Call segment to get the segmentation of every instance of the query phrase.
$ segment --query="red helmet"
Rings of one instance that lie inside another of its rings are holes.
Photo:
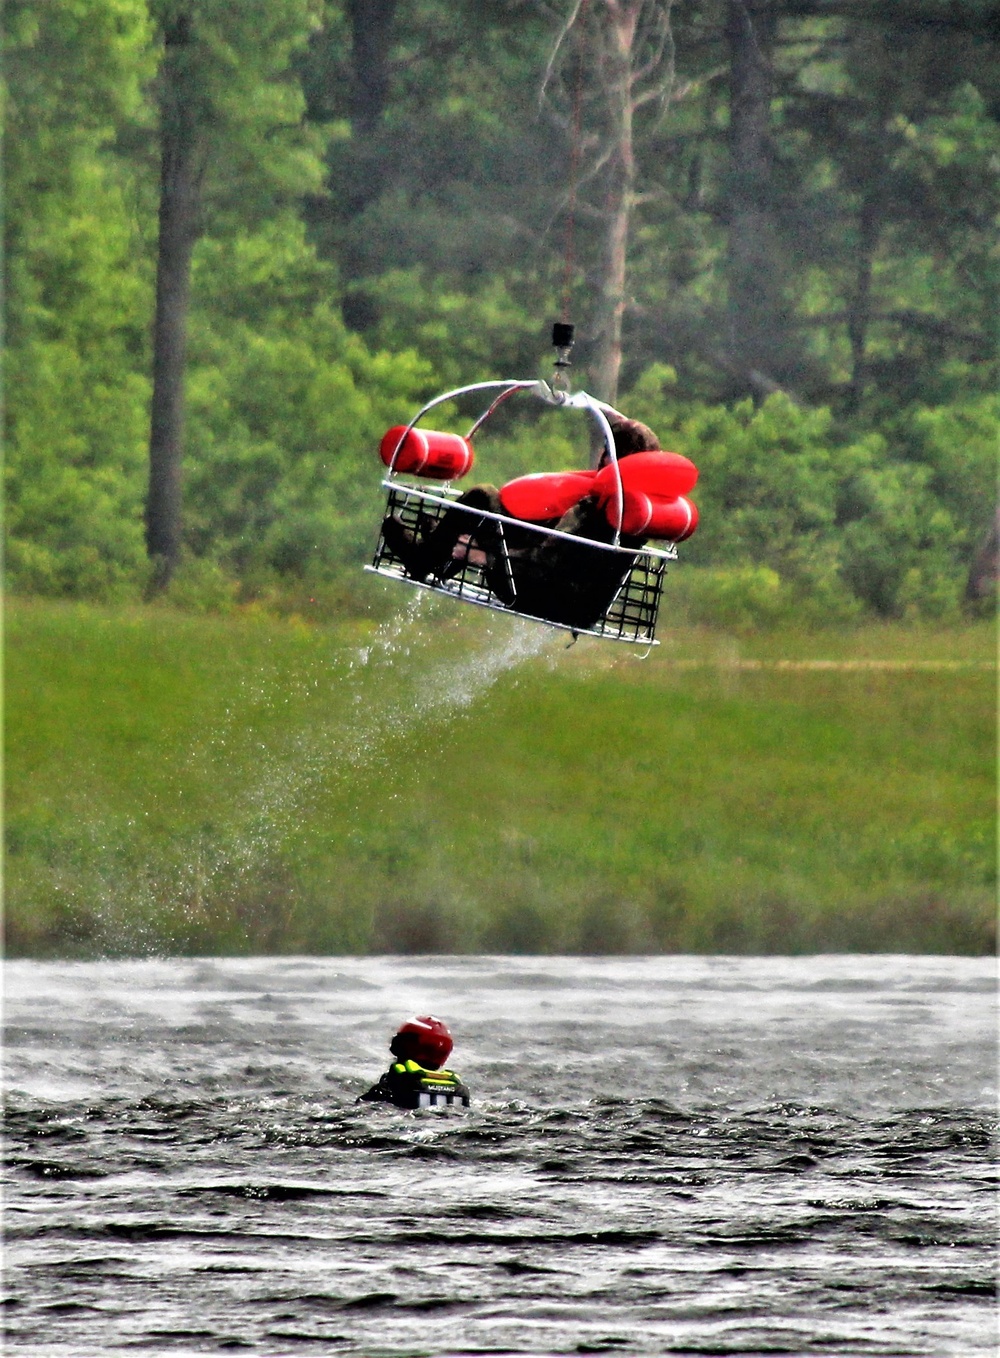
[[[403,1023],[390,1043],[390,1051],[401,1060],[411,1059],[428,1069],[438,1069],[444,1064],[452,1050],[453,1044],[449,1029],[442,1021],[432,1016],[426,1015],[413,1018]]]

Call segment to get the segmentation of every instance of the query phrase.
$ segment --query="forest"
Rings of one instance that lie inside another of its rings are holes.
[[[700,467],[701,530],[686,547],[688,605],[695,620],[959,619],[990,607],[1000,403],[1000,11],[987,0],[232,0],[9,0],[5,7],[6,232],[6,573],[14,594],[115,603],[162,593],[212,608],[328,590],[348,606],[379,522],[379,436],[439,390],[484,378],[547,375],[551,322],[575,322],[574,382],[649,423]],[[502,475],[581,464],[567,431],[522,416],[507,422],[487,455]]]

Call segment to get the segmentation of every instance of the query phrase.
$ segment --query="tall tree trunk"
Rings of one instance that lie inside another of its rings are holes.
[[[362,333],[377,321],[381,306],[363,288],[354,290],[349,287],[372,271],[370,238],[362,218],[367,208],[378,200],[386,183],[386,156],[379,137],[391,89],[390,53],[393,40],[397,0],[347,0],[346,11],[350,23],[352,88],[350,102],[352,131],[351,166],[348,185],[340,197],[349,226],[340,244],[341,277],[348,286],[342,299],[342,315],[347,326]]]
[[[968,601],[977,601],[995,596],[1000,575],[1000,507],[995,513],[989,530],[976,554],[968,575],[965,596]]]
[[[388,99],[390,84],[389,58],[397,0],[348,0],[347,7],[352,36],[352,65],[353,85],[351,102],[352,124],[355,132],[365,136],[373,134],[380,126]]]
[[[874,185],[869,185],[864,194],[858,217],[858,229],[859,235],[857,269],[854,294],[848,309],[848,335],[851,348],[852,364],[847,402],[849,410],[857,412],[862,399],[867,376],[866,353],[867,332],[870,322],[873,263],[879,228],[877,206],[877,190]]]
[[[731,177],[728,252],[728,320],[730,356],[734,369],[747,374],[754,372],[773,379],[780,342],[781,308],[776,242],[771,203],[773,181],[770,124],[773,78],[771,56],[775,27],[771,0],[728,0],[726,32],[730,61],[730,137]]]
[[[622,330],[625,310],[629,235],[634,202],[636,171],[633,136],[632,58],[642,0],[607,5],[608,16],[604,74],[610,122],[611,151],[608,168],[608,187],[605,205],[606,223],[596,311],[594,354],[590,365],[593,394],[613,405],[616,399],[622,360]]]
[[[190,13],[179,15],[165,33],[165,52],[160,75],[160,121],[161,163],[156,299],[153,341],[153,381],[149,459],[150,468],[146,515],[146,546],[154,566],[154,589],[166,588],[179,561],[181,537],[181,479],[184,413],[184,383],[192,253],[198,230],[200,182],[196,108],[190,77],[190,48],[194,40]]]

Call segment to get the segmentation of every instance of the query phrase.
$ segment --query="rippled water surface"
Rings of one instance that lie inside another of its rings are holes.
[[[994,1147],[996,1046],[994,964],[980,959],[843,957],[812,959],[287,959],[9,964],[6,969],[6,1087],[8,1091],[7,1349],[35,1354],[198,1353],[245,1349],[260,1354],[659,1353],[991,1356],[996,1352]],[[438,1012],[457,1034],[452,1064],[474,1089],[470,1113],[405,1113],[353,1102],[387,1063],[386,1040],[403,1017]]]

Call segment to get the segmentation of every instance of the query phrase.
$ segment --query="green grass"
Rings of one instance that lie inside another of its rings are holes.
[[[16,599],[7,609],[7,947],[13,955],[86,955],[151,951],[769,951],[862,950],[983,952],[994,946],[994,629],[984,623],[948,631],[874,626],[836,633],[780,632],[740,639],[708,631],[661,629],[664,644],[645,662],[626,649],[582,641],[567,651],[562,636],[428,600],[415,618],[377,628],[362,622],[316,625],[239,612],[220,618],[151,607],[121,611]],[[841,668],[790,667],[787,662],[839,661]],[[504,650],[526,653],[516,665],[498,660]]]

